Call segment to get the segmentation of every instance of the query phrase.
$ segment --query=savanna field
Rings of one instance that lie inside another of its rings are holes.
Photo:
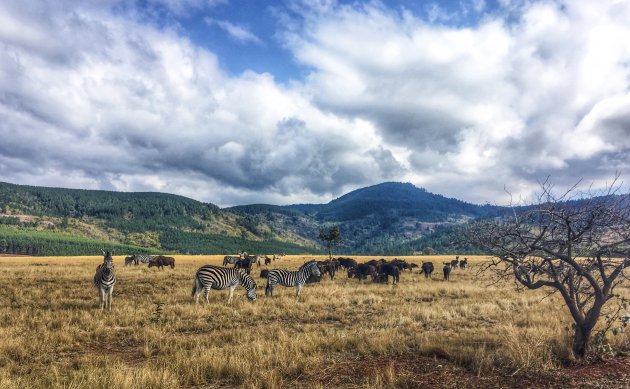
[[[630,387],[628,358],[617,358],[585,365],[570,363],[570,319],[558,297],[543,290],[518,292],[512,283],[495,284],[489,274],[478,273],[487,258],[468,256],[473,266],[465,270],[453,270],[450,281],[442,281],[441,264],[454,256],[406,257],[409,262],[433,261],[437,266],[432,279],[427,279],[416,270],[402,273],[398,287],[347,278],[345,271],[303,289],[301,299],[296,301],[294,288],[276,287],[273,298],[264,296],[265,279],[259,278],[260,268],[251,272],[258,286],[258,300],[252,303],[245,298],[245,290],[238,286],[232,305],[226,305],[228,290],[210,292],[210,304],[195,305],[191,297],[192,282],[196,269],[205,264],[221,265],[223,256],[176,256],[176,268],[161,270],[144,265],[124,267],[122,255],[114,258],[118,280],[114,292],[112,312],[98,310],[98,294],[92,283],[94,272],[103,257],[0,257],[0,388],[218,388],[231,387],[266,388],[295,387],[315,388],[448,387]],[[268,266],[295,270],[308,259],[325,259],[311,256],[286,256]],[[623,334],[609,339],[617,348],[630,343],[630,336]],[[353,257],[360,263],[373,257]],[[620,289],[628,297],[630,290]]]

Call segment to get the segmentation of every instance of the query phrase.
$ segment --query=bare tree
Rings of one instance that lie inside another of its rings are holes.
[[[624,269],[630,266],[630,198],[628,194],[619,194],[621,186],[617,177],[605,191],[578,191],[577,185],[557,196],[548,180],[541,184],[542,191],[533,203],[522,207],[513,207],[511,216],[478,222],[471,227],[468,233],[468,241],[483,248],[495,257],[487,269],[493,271],[501,279],[514,279],[519,286],[529,289],[549,288],[560,294],[574,321],[573,351],[576,357],[583,358],[588,350],[592,332],[602,315],[605,304],[615,297],[614,290],[621,283],[629,279]]]

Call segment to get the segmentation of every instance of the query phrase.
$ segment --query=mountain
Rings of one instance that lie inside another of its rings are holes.
[[[435,222],[446,221],[450,218],[473,217],[488,216],[499,212],[501,207],[475,205],[458,200],[431,193],[422,188],[418,188],[409,183],[388,182],[355,190],[332,201],[327,204],[317,205],[291,205],[286,208],[302,211],[324,221],[348,221],[361,219],[374,214],[384,216],[409,217],[426,222]]]
[[[301,204],[282,206],[263,204],[254,204],[221,209],[214,204],[201,202],[177,195],[149,192],[130,193],[109,191],[50,188],[0,183],[0,252],[24,252],[41,254],[62,252],[82,253],[81,250],[94,250],[95,246],[113,245],[129,252],[141,250],[192,253],[233,253],[241,250],[270,253],[283,251],[289,253],[320,252],[322,243],[316,240],[320,229],[338,225],[344,241],[337,251],[348,253],[376,254],[394,253],[401,254],[423,249],[428,237],[445,231],[452,235],[453,231],[446,228],[473,218],[498,215],[505,210],[501,207],[476,205],[434,194],[408,183],[389,182],[354,190],[326,204]],[[81,244],[69,242],[68,237],[83,239]]]

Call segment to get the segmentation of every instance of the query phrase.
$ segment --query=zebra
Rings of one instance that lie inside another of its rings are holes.
[[[138,266],[140,263],[147,264],[153,259],[153,257],[149,255],[134,254],[132,257],[135,265]]]
[[[106,306],[111,311],[112,298],[113,288],[116,282],[116,276],[112,256],[115,252],[103,251],[104,259],[102,264],[97,267],[94,277],[94,286],[98,289],[99,295],[99,303],[101,310]]]
[[[227,255],[229,256],[225,256],[223,262],[223,266],[227,265],[228,264],[232,264],[236,265],[239,260],[240,260],[240,256],[231,256]]]
[[[197,305],[199,297],[203,289],[206,302],[209,303],[208,296],[210,289],[221,290],[229,288],[228,305],[232,301],[234,290],[239,284],[247,290],[246,296],[250,301],[256,301],[256,290],[257,286],[251,276],[243,272],[239,269],[222,267],[210,265],[206,265],[199,268],[196,273],[193,282],[192,291],[192,295]]]
[[[269,271],[267,279],[267,283],[264,294],[273,296],[273,289],[278,282],[281,286],[289,287],[296,287],[296,297],[300,297],[301,290],[308,278],[312,275],[320,277],[321,273],[315,260],[304,263],[297,271],[290,271],[282,269],[274,269]]]

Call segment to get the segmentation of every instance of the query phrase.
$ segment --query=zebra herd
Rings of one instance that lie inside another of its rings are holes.
[[[197,270],[193,279],[192,292],[192,297],[198,304],[199,297],[203,291],[205,301],[209,304],[208,295],[210,290],[220,290],[229,289],[228,305],[232,302],[234,291],[239,284],[247,291],[246,295],[249,300],[255,301],[257,285],[247,270],[243,272],[236,264],[232,268],[210,265],[204,265]],[[265,296],[273,296],[274,286],[294,287],[296,291],[296,297],[300,297],[302,288],[314,278],[319,279],[323,273],[322,269],[326,269],[323,265],[326,261],[319,263],[314,260],[304,263],[296,272],[283,269],[273,269],[266,272],[267,284],[265,288]],[[99,305],[101,310],[105,308],[111,311],[113,289],[116,282],[116,274],[113,262],[114,251],[103,251],[103,263],[97,266],[94,278],[94,285],[97,289],[99,294]],[[360,280],[367,275],[361,273],[361,266],[365,267],[372,276],[381,274],[376,272],[377,267],[382,272],[390,267],[394,274],[385,273],[394,277],[394,284],[398,281],[399,270],[410,269],[414,267],[401,260],[394,260],[390,263],[373,260],[363,264],[357,264],[354,260],[347,258],[333,259],[339,266],[347,268],[349,277],[357,276]],[[456,262],[445,262],[444,274],[447,281],[450,268],[459,266],[463,269],[467,267],[467,258],[461,261],[457,257]],[[125,258],[125,266],[145,260],[150,263],[152,259],[150,256],[135,255]],[[428,278],[433,270],[433,264],[428,262],[422,264],[422,270]],[[224,265],[228,263],[230,258],[246,259],[251,264],[250,257],[245,253],[237,257],[225,256]],[[332,279],[335,272],[330,274]]]

